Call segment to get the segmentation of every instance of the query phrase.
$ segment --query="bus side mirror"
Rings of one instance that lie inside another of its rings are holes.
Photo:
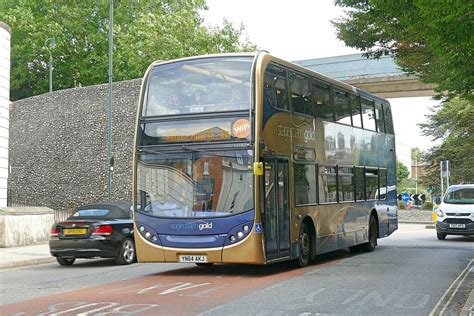
[[[258,176],[262,176],[264,174],[263,170],[263,162],[254,162],[253,167],[253,169],[254,175]]]

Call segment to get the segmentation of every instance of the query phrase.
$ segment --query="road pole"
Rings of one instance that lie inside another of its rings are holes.
[[[52,70],[53,65],[51,52],[50,52],[49,69],[49,91],[51,94],[52,90],[52,72],[53,68]]]
[[[418,194],[418,157],[415,157],[415,194]]]
[[[113,49],[113,4],[114,4],[113,0],[110,0],[109,5],[109,60],[108,75],[109,79],[108,88],[108,130],[107,153],[108,175],[108,201],[111,202],[112,188],[112,175],[113,167],[112,144],[112,93],[113,71],[112,65]]]
[[[440,180],[441,188],[441,198],[443,197],[444,191],[444,187],[443,170],[443,165],[444,161],[440,161],[440,178],[441,182]]]
[[[447,189],[449,186],[449,182],[450,170],[449,172],[450,166],[450,162],[448,159],[446,162],[446,173]]]

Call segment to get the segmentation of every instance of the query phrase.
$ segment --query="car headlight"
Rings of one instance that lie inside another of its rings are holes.
[[[440,209],[438,209],[437,213],[436,211],[437,216],[441,218],[444,217],[444,214],[442,210]]]

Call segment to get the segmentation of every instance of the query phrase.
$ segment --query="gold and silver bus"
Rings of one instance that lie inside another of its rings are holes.
[[[217,263],[267,264],[291,259],[300,266],[304,266],[317,255],[343,248],[371,251],[376,247],[378,238],[386,237],[397,230],[395,152],[395,141],[390,106],[387,101],[352,86],[275,57],[266,52],[250,54],[227,54],[200,56],[153,63],[145,73],[140,95],[134,152],[133,184],[135,240],[139,262],[181,262],[208,265]]]

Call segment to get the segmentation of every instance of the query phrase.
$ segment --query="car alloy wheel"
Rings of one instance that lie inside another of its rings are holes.
[[[118,255],[116,261],[119,264],[130,264],[134,262],[135,260],[135,246],[133,240],[129,238],[126,238],[122,243],[122,245]]]

